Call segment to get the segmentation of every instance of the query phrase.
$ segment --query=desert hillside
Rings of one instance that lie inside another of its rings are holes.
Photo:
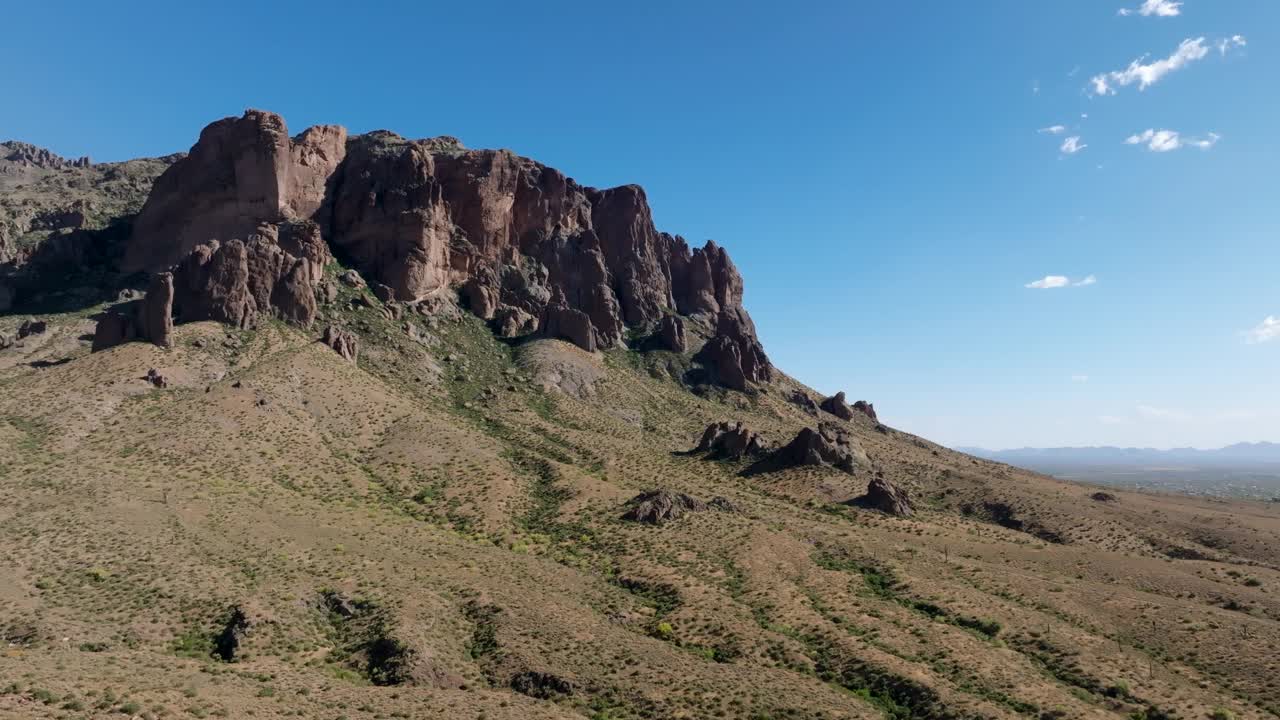
[[[21,215],[1,277],[11,306],[0,332],[0,717],[597,718],[1260,718],[1280,714],[1280,505],[1101,490],[964,455],[893,428],[893,406],[823,397],[771,365],[742,304],[743,281],[723,248],[656,231],[639,187],[596,190],[509,151],[468,151],[454,139],[408,140],[387,132],[351,137],[334,125],[290,136],[279,116],[256,111],[209,126],[188,155],[121,165],[107,194],[101,167],[13,149],[0,210],[39,195],[42,210]],[[114,216],[52,229],[33,220],[93,195]],[[134,196],[118,189],[126,167]]]

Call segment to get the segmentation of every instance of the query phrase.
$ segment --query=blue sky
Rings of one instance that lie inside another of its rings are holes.
[[[873,2],[422,3],[224,2],[204,11],[189,3],[20,3],[9,8],[0,53],[5,75],[0,134],[104,161],[187,149],[205,123],[255,106],[281,112],[295,132],[315,123],[340,123],[357,132],[386,127],[410,136],[457,135],[470,147],[507,147],[546,162],[591,185],[643,184],[660,227],[699,243],[712,237],[730,249],[746,279],[748,304],[774,363],[820,390],[871,399],[887,422],[948,444],[989,446],[1104,444],[1206,447],[1247,440],[1280,440],[1280,327],[1263,325],[1280,312],[1280,207],[1275,176],[1280,164],[1280,3],[1251,0],[1123,0],[932,2]],[[1050,275],[1093,284],[1042,289],[1025,286]]]

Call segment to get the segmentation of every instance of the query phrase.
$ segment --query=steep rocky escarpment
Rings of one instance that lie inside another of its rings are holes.
[[[505,150],[466,150],[454,137],[410,140],[383,130],[349,138],[341,126],[317,126],[291,138],[281,116],[253,110],[208,125],[191,151],[158,179],[138,218],[123,261],[125,270],[173,271],[177,319],[217,319],[244,327],[264,312],[307,326],[315,317],[313,300],[330,252],[359,271],[386,301],[413,303],[455,292],[502,336],[538,335],[565,339],[588,351],[622,345],[628,335],[656,337],[667,350],[693,353],[713,381],[741,391],[770,380],[774,374],[742,302],[743,282],[727,253],[713,242],[692,250],[683,238],[657,231],[643,189],[633,185],[601,190],[582,186],[560,172]]]

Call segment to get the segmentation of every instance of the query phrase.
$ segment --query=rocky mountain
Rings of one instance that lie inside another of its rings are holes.
[[[1280,645],[1280,504],[1082,487],[954,451],[892,427],[893,405],[819,394],[769,362],[743,304],[744,282],[723,248],[658,232],[641,188],[594,189],[510,151],[469,150],[450,136],[421,140],[321,126],[292,135],[279,115],[253,110],[209,125],[186,155],[105,165],[66,160],[27,145],[5,144],[0,193],[9,249],[1,275],[10,303],[0,313],[0,718],[453,718],[1002,720],[1264,718],[1280,713],[1276,650]],[[85,216],[62,226],[51,217],[80,208]]]
[[[743,282],[727,253],[713,242],[692,250],[683,238],[656,231],[643,190],[636,185],[602,190],[581,186],[560,172],[506,151],[471,151],[452,138],[409,141],[385,130],[351,138],[340,126],[317,126],[291,138],[280,115],[255,110],[208,125],[190,152],[160,175],[139,214],[123,256],[122,271],[173,271],[179,321],[213,319],[249,328],[265,313],[310,326],[330,251],[353,264],[382,300],[415,305],[461,291],[468,307],[505,337],[533,335],[563,338],[588,351],[619,346],[627,334],[645,334],[675,350],[694,340],[709,378],[738,391],[769,380],[773,372],[742,302]]]
[[[86,156],[72,161],[28,143],[12,141],[0,143],[0,312],[7,312],[15,305],[44,307],[66,294],[67,306],[92,304],[119,287],[116,264],[129,237],[131,218],[142,206],[155,180],[178,156],[93,165]]]

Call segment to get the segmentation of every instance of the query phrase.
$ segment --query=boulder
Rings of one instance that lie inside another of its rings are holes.
[[[739,505],[722,496],[716,496],[707,503],[709,508],[717,511],[729,513],[741,513],[742,509]]]
[[[17,330],[17,335],[18,339],[23,339],[32,335],[43,334],[47,329],[47,322],[34,318],[28,318],[21,323]]]
[[[353,363],[357,362],[358,356],[358,338],[352,333],[336,326],[331,325],[324,328],[320,341],[335,351],[344,359]]]
[[[139,339],[139,327],[134,314],[108,311],[99,318],[95,327],[91,348],[91,352],[99,352],[124,343]]]
[[[869,465],[869,459],[856,440],[839,428],[828,424],[822,424],[819,429],[803,428],[794,439],[774,454],[779,465],[786,466],[828,466],[853,475],[858,465]]]
[[[881,475],[877,474],[869,483],[866,494],[857,500],[860,505],[900,517],[907,517],[914,514],[914,507],[906,490],[895,485],[887,480]]]
[[[1097,491],[1090,495],[1091,499],[1098,502],[1109,503],[1118,502],[1118,498],[1113,494],[1103,491]]]
[[[820,409],[818,403],[807,393],[799,389],[795,389],[785,395],[785,399],[789,402],[795,405],[810,415],[817,415]]]
[[[689,513],[702,512],[708,509],[707,504],[688,495],[666,490],[655,490],[638,495],[628,502],[629,508],[622,518],[626,520],[657,525],[678,519]]]
[[[348,269],[339,275],[339,280],[344,284],[355,289],[361,289],[366,287],[366,283],[361,275],[354,270]]]
[[[522,309],[511,306],[505,305],[498,309],[494,316],[493,321],[499,335],[505,338],[512,338],[524,336],[536,332],[538,325],[538,319]]]
[[[737,460],[745,457],[762,455],[767,447],[759,435],[748,430],[742,422],[721,422],[708,425],[693,453],[709,453],[716,458]]]
[[[126,296],[134,298],[109,309],[98,319],[92,342],[91,352],[98,352],[126,342],[137,341],[149,341],[161,347],[173,347],[173,323],[174,279],[171,273],[165,272],[154,275],[144,298],[138,298],[132,293]]]
[[[835,416],[844,420],[852,420],[854,416],[852,408],[847,404],[845,392],[841,391],[830,397],[824,399],[820,405],[821,409]]]
[[[542,334],[548,337],[564,339],[569,341],[586,351],[593,352],[597,349],[597,345],[593,326],[589,317],[583,312],[564,305],[559,305],[546,308],[542,320]]]
[[[155,387],[163,389],[168,387],[168,380],[154,368],[150,368],[144,379]]]

